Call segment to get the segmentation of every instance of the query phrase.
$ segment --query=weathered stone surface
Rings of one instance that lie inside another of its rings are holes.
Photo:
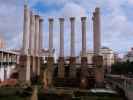
[[[93,58],[93,62],[96,67],[95,71],[96,85],[98,87],[103,87],[104,85],[104,72],[103,61],[103,57],[98,55],[95,55]]]
[[[65,65],[64,58],[65,57],[60,57],[58,63],[58,77],[60,78],[64,78],[65,72],[64,63]]]
[[[76,76],[76,57],[70,57],[70,64],[69,77],[71,78],[75,78]]]

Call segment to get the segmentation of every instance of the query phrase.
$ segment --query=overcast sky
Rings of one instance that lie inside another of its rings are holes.
[[[132,14],[133,6],[133,0],[29,0],[29,7],[35,12],[41,15],[44,19],[44,29],[43,27],[44,33],[43,35],[44,39],[43,44],[44,48],[47,48],[48,31],[48,17],[52,17],[55,18],[54,29],[54,46],[58,51],[59,43],[59,25],[58,18],[61,17],[65,17],[65,51],[69,51],[70,43],[70,24],[69,17],[71,16],[75,16],[76,18],[76,49],[77,55],[81,49],[81,24],[80,17],[85,16],[87,16],[87,47],[88,49],[92,49],[93,42],[92,27],[92,14],[96,6],[101,8],[101,17],[102,31],[101,29],[102,37],[102,45],[111,48],[116,51],[122,53],[123,53],[133,46],[133,12]],[[22,47],[23,15],[23,8],[24,0],[0,0],[0,36],[1,36],[6,39],[7,47],[10,48],[20,48]],[[69,52],[67,52],[66,55],[69,55]]]

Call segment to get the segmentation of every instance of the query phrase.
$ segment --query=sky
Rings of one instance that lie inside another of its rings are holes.
[[[92,14],[94,11],[95,7],[100,7],[101,13],[101,32],[102,46],[106,46],[110,48],[119,53],[124,53],[130,49],[133,45],[133,38],[132,40],[133,32],[133,12],[132,14],[133,6],[133,0],[81,0],[29,0],[28,2],[29,8],[35,12],[36,13],[41,15],[44,20],[43,27],[43,47],[46,48],[48,47],[48,18],[50,17],[54,18],[54,47],[58,54],[59,44],[59,22],[58,18],[60,17],[64,17],[65,19],[65,55],[69,55],[70,43],[70,24],[69,17],[76,17],[76,54],[80,54],[79,53],[81,49],[81,22],[80,17],[86,16],[87,18],[87,46],[88,50],[93,48],[93,37],[92,18]],[[0,36],[4,38],[5,39],[7,44],[7,48],[11,48],[18,49],[22,47],[22,43],[23,23],[23,10],[24,0],[0,0]]]

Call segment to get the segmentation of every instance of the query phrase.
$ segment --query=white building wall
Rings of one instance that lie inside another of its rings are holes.
[[[4,66],[1,66],[0,71],[0,81],[4,81]]]
[[[114,64],[115,60],[115,59],[114,55],[115,56],[114,52],[110,49],[106,47],[107,48],[101,48],[100,51],[100,55],[103,56],[103,62],[104,60],[103,64],[109,73],[111,70],[111,65]],[[94,54],[92,50],[89,50],[87,53],[88,64],[92,64],[93,63],[92,59]]]

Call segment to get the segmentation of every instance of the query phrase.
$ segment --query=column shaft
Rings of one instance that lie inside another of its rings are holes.
[[[33,55],[34,55],[34,51],[35,47],[34,48],[35,44],[34,46],[35,40],[35,15],[34,17],[33,13],[31,13],[31,19],[30,26],[31,24],[30,31],[30,54]]]
[[[30,12],[27,5],[24,5],[24,22],[23,26],[24,24],[23,29],[23,52],[24,54],[28,54],[29,43],[29,39],[30,27]]]
[[[60,19],[60,57],[64,57],[64,18],[60,18],[59,21]]]
[[[39,46],[39,16],[37,15],[35,15],[35,55],[38,56]]]
[[[52,56],[53,52],[53,21],[54,21],[51,17],[49,20],[49,49],[50,53],[49,56],[52,57],[53,55]]]
[[[94,34],[93,38],[94,42],[94,46],[93,49],[94,47],[94,52],[95,54],[99,54],[99,51],[101,47],[101,36],[100,23],[100,13],[99,8],[96,8],[94,13],[93,14],[93,30]]]
[[[86,55],[86,17],[82,17],[81,19],[82,25],[82,56],[85,57]]]
[[[44,19],[40,18],[39,23],[39,54],[41,57],[41,53],[43,46],[43,20]]]
[[[70,53],[71,51],[71,57],[75,57],[75,18],[73,17],[70,18],[71,26],[71,43],[70,41],[71,48]]]
[[[64,18],[61,18],[59,19],[60,23],[60,55],[58,65],[59,63],[58,74],[59,78],[64,78],[64,71],[65,73],[64,66]]]

